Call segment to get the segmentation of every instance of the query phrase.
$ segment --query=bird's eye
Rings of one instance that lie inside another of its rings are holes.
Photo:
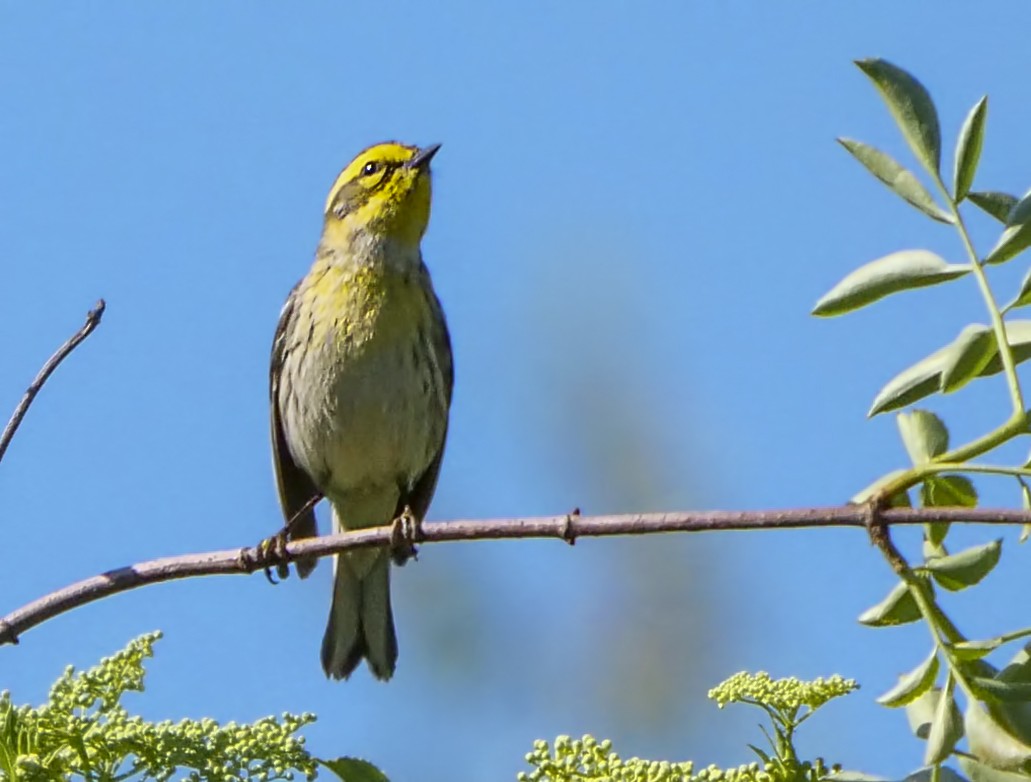
[[[371,162],[366,163],[361,173],[365,176],[369,176],[374,174],[379,171],[380,167],[378,163],[374,161],[369,161]]]

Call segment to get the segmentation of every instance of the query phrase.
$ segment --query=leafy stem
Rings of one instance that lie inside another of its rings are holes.
[[[909,589],[925,621],[928,625],[935,645],[944,655],[954,679],[969,698],[973,699],[977,698],[958,661],[952,648],[954,644],[961,643],[967,640],[940,608],[924,582],[914,575],[908,582]]]
[[[942,454],[936,460],[943,462],[966,462],[1000,446],[1017,436],[1028,432],[1028,418],[1023,409],[1015,412],[1002,426],[962,446]]]
[[[982,464],[976,464],[960,462],[934,462],[915,468],[920,472],[922,477],[947,472],[959,472],[1001,475],[1013,477],[1018,476],[1031,477],[1031,467],[1019,467],[1004,465]]]
[[[1031,646],[1025,646],[1001,672],[982,658],[1007,641],[1031,636],[1031,627],[970,643],[943,611],[934,585],[955,592],[978,584],[995,568],[1001,555],[1001,538],[950,554],[945,545],[950,525],[936,522],[925,524],[922,561],[913,567],[894,542],[881,510],[910,503],[909,490],[919,486],[922,506],[976,508],[979,497],[970,474],[997,475],[1017,479],[1024,508],[1031,508],[1031,463],[1011,465],[973,463],[1017,437],[1031,433],[1031,412],[1026,408],[1016,364],[1031,358],[1031,321],[1006,318],[1010,309],[1031,305],[1031,272],[1026,274],[1013,301],[1001,309],[988,278],[988,266],[1006,262],[1031,248],[1031,191],[1020,198],[1000,191],[972,191],[984,141],[988,102],[985,95],[968,112],[956,141],[951,193],[942,176],[941,124],[931,94],[913,75],[885,60],[872,58],[855,63],[877,88],[911,152],[935,185],[930,187],[891,155],[859,140],[843,138],[838,141],[861,165],[907,203],[938,223],[954,225],[966,254],[966,261],[951,263],[927,249],[900,250],[868,262],[846,275],[815,303],[813,314],[822,317],[838,316],[900,292],[942,284],[973,274],[992,325],[969,324],[949,343],[898,373],[875,395],[869,416],[910,407],[897,415],[899,430],[912,466],[889,473],[859,493],[853,501],[865,505],[869,535],[900,581],[882,601],[861,614],[860,621],[872,627],[887,627],[917,621],[926,622],[935,644],[931,654],[878,700],[887,707],[905,707],[918,736],[928,741],[924,759],[933,781],[942,779],[941,763],[958,751],[957,743],[966,736],[971,756],[982,768],[1031,771]],[[948,428],[936,414],[910,406],[933,393],[950,393],[975,380],[999,373],[1004,374],[1011,410],[1001,425],[962,445],[950,448]],[[991,251],[979,258],[960,208],[968,200],[1004,226]],[[957,689],[969,703],[962,716],[956,704]],[[934,688],[944,663],[944,684]],[[1022,538],[1031,537],[1031,525],[1025,525]]]
[[[1008,339],[1002,312],[996,300],[959,208],[957,201],[951,196],[940,175],[935,175],[935,182],[947,204],[968,257],[969,264],[978,284],[991,320],[1013,407],[1011,422],[1018,419],[1023,424],[1025,417],[1025,407],[1012,349]]]
[[[1000,635],[998,638],[999,643],[1003,644],[1026,637],[1031,636],[1031,627],[1028,627]]]
[[[895,479],[885,482],[879,489],[880,496],[890,499],[914,487],[930,476],[946,472],[966,472],[1031,477],[1031,469],[1023,467],[1016,467],[997,465],[972,464],[968,460],[984,454],[1009,441],[1014,437],[1027,432],[1027,420],[1024,413],[1020,413],[1009,420],[1006,424],[971,442],[933,458],[932,461],[914,466],[902,472]]]
[[[927,476],[947,471],[981,472],[1012,475],[1031,475],[1031,471],[1018,468],[988,467],[968,464],[970,460],[987,453],[1017,436],[1028,432],[1028,420],[1013,351],[1007,336],[1005,322],[956,201],[952,198],[940,176],[936,175],[934,179],[947,204],[968,257],[969,266],[976,279],[990,317],[1013,408],[1012,414],[1005,423],[984,435],[956,448],[934,457],[930,463],[914,466],[883,487],[882,496],[890,498],[918,484]]]

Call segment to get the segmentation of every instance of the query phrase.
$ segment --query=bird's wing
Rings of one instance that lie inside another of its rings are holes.
[[[439,473],[447,436],[447,420],[438,450],[429,466],[415,482],[409,492],[402,492],[395,513],[395,518],[399,517],[404,510],[405,506],[409,507],[417,519],[423,520],[434,493]],[[440,303],[432,292],[430,305],[436,309],[436,321],[441,324],[441,329],[430,337],[433,341],[432,346],[443,380],[446,405],[449,410],[454,382],[453,356],[450,336]]]
[[[284,305],[274,336],[270,368],[270,399],[272,452],[279,497],[283,515],[288,522],[314,498],[320,496],[320,492],[306,472],[294,461],[286,441],[279,401],[281,376],[287,349],[287,340],[294,313],[297,287],[295,286]],[[309,508],[291,524],[289,539],[293,540],[318,535],[314,508]],[[316,559],[297,560],[297,571],[303,579],[315,568]]]

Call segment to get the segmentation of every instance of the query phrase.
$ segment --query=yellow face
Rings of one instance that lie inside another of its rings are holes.
[[[328,196],[325,209],[326,230],[343,229],[348,233],[361,230],[371,231],[403,241],[418,243],[426,229],[429,220],[431,193],[430,160],[439,148],[440,144],[422,148],[387,142],[370,147],[358,154],[339,175]]]

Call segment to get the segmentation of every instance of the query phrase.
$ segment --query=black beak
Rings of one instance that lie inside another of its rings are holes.
[[[407,163],[407,168],[426,168],[431,160],[442,145],[438,143],[419,149],[415,155]]]

